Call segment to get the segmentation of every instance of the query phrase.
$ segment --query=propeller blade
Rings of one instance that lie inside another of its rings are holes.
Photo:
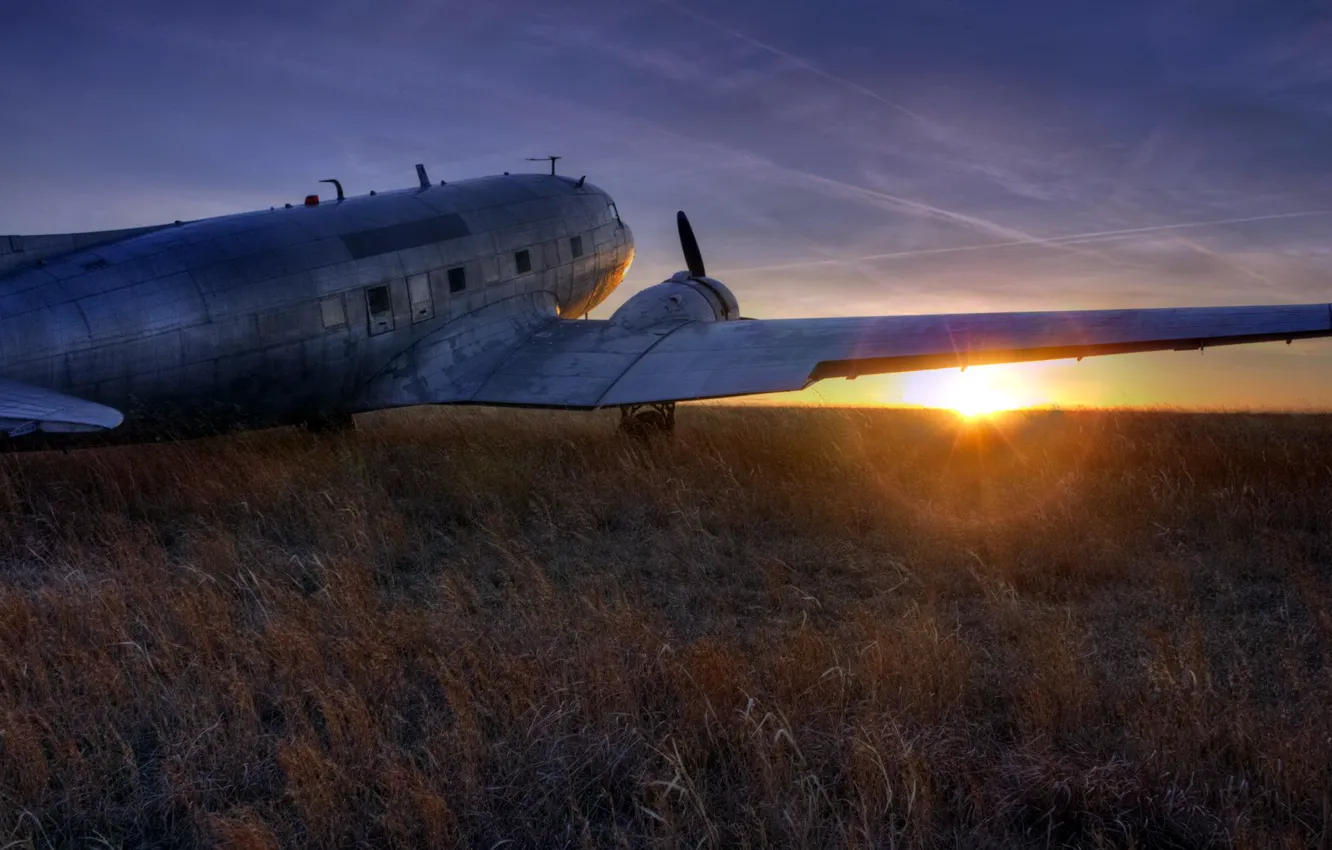
[[[678,211],[677,216],[677,222],[680,240],[688,271],[692,277],[706,277],[706,271],[699,246],[691,226],[684,211]]]

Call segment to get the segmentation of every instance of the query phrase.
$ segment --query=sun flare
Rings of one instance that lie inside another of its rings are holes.
[[[906,376],[903,398],[909,404],[953,410],[964,418],[978,418],[1004,411],[1025,408],[1048,403],[1037,383],[1031,380],[1032,375],[1001,366],[992,366],[913,373]]]
[[[980,387],[964,396],[959,397],[950,402],[948,406],[966,418],[973,418],[1013,409],[1024,405],[992,387]]]

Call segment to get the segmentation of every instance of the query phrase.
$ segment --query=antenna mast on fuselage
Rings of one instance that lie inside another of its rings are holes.
[[[556,161],[564,157],[561,156],[545,156],[543,157],[528,157],[526,161],[549,161],[551,165],[551,176],[556,176]]]

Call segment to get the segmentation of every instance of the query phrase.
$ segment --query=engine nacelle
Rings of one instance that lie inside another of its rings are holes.
[[[719,281],[706,277],[691,277],[687,271],[681,271],[662,283],[647,288],[635,294],[612,315],[610,322],[632,330],[640,330],[660,324],[687,321],[728,321],[740,318],[738,302],[729,289]]]

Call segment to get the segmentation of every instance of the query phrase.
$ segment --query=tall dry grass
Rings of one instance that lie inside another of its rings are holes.
[[[987,427],[924,412],[689,408],[675,437],[643,447],[616,436],[611,417],[476,411],[407,412],[363,420],[354,436],[278,431],[191,443],[0,458],[0,838],[16,846],[409,846],[540,847],[1327,846],[1332,815],[1332,417],[1089,413],[1010,415]]]

